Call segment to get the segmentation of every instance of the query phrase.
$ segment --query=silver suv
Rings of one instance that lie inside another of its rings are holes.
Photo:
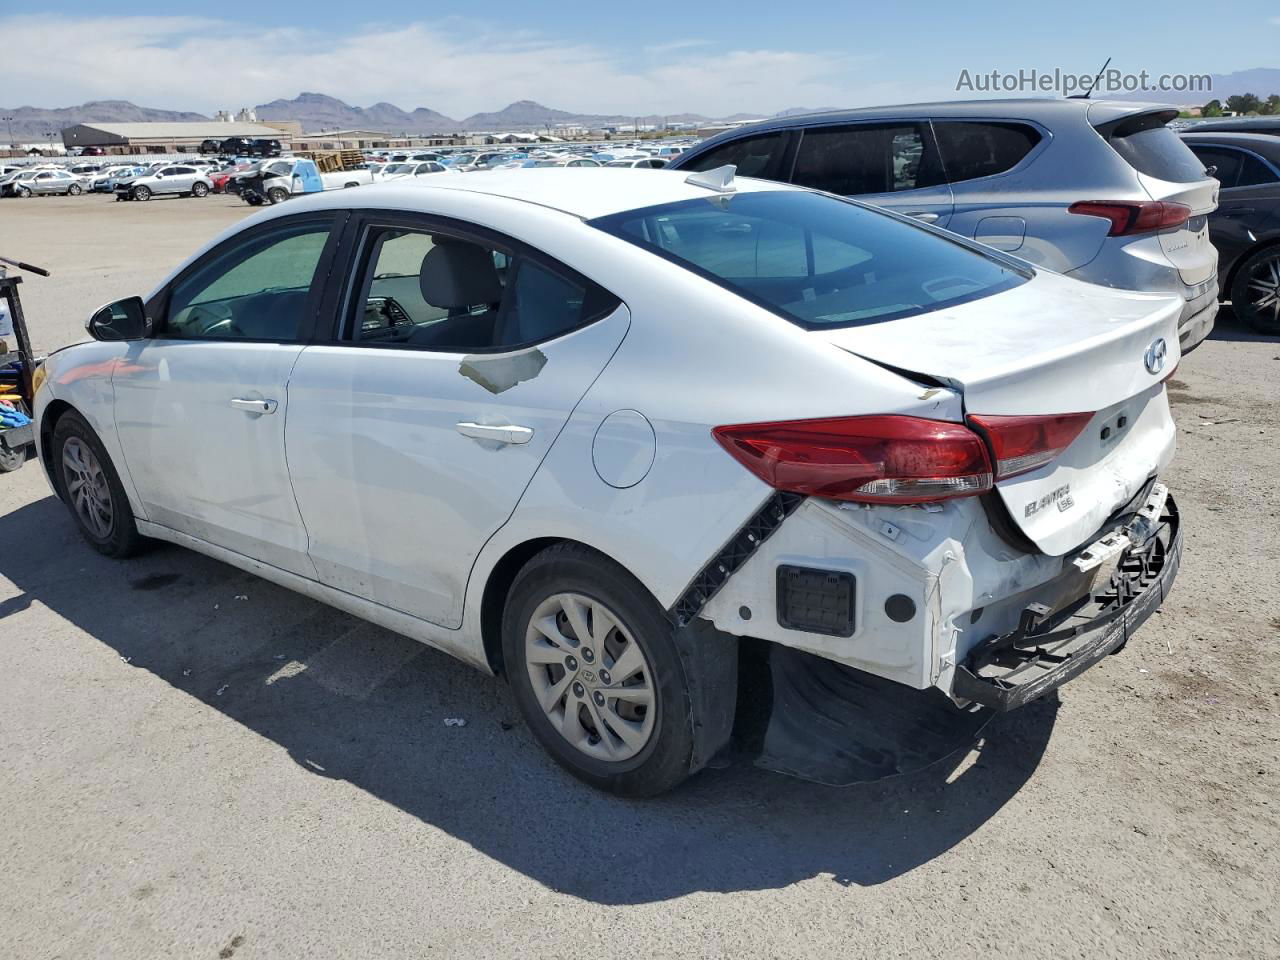
[[[864,200],[974,239],[1048,269],[1107,286],[1180,295],[1185,303],[1178,328],[1183,353],[1200,343],[1210,333],[1218,307],[1217,254],[1208,237],[1208,214],[1217,207],[1218,184],[1167,125],[1178,114],[1163,105],[1081,100],[1000,100],[922,104],[792,116],[742,127],[709,139],[671,161],[670,169],[706,170],[733,163],[739,175],[790,182]]]

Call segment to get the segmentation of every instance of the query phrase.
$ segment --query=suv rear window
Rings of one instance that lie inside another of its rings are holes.
[[[1165,126],[1162,117],[1155,115],[1145,115],[1123,122],[1110,132],[1109,142],[1113,149],[1136,171],[1168,182],[1181,183],[1195,182],[1205,179],[1204,166],[1174,131]]]
[[[594,220],[590,224],[660,255],[807,329],[865,325],[923,313],[981,298],[1023,283],[1031,274],[961,244],[858,203],[804,191],[779,190],[715,196],[629,211]]]
[[[1026,124],[965,121],[935,121],[934,129],[948,180],[953,183],[1001,174],[1015,167],[1042,140],[1041,133]]]

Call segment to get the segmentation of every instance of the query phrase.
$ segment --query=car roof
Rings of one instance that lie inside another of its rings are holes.
[[[1247,148],[1263,155],[1274,161],[1280,160],[1280,138],[1274,135],[1223,131],[1219,132],[1204,131],[1206,132],[1183,132],[1180,137],[1188,143],[1207,144],[1213,143]]]
[[[1055,118],[1087,116],[1092,125],[1102,125],[1127,116],[1157,111],[1167,111],[1176,115],[1176,108],[1166,104],[1128,101],[1046,98],[1012,98],[957,101],[942,101],[869,107],[788,115],[737,127],[716,136],[714,140],[727,139],[747,131],[754,133],[819,124],[829,124],[874,119],[904,118],[1027,119],[1050,122]]]
[[[710,189],[687,183],[689,171],[643,170],[634,168],[566,167],[562,168],[533,168],[462,173],[448,177],[410,183],[392,182],[362,186],[356,191],[332,191],[323,196],[333,199],[332,206],[360,206],[361,198],[376,190],[383,203],[391,196],[406,209],[425,206],[428,198],[422,191],[449,190],[472,192],[546,207],[585,219],[590,219],[636,209],[694,199],[705,199],[719,195]],[[734,183],[739,193],[798,189],[788,185],[740,177]]]

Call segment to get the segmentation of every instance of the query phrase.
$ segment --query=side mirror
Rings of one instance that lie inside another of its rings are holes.
[[[107,342],[140,340],[148,337],[150,324],[146,317],[142,299],[137,296],[123,299],[104,306],[91,315],[86,325],[88,332],[94,339]]]

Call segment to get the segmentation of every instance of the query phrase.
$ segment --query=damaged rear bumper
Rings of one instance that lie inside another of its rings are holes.
[[[1180,564],[1183,539],[1177,506],[1171,497],[1165,500],[1158,524],[1144,543],[1127,551],[1105,582],[1075,608],[1050,620],[1037,622],[1036,611],[1028,608],[1018,629],[980,644],[956,668],[951,695],[1002,711],[1013,710],[1063,685],[1108,655],[1117,652],[1162,603],[1171,588]]]

